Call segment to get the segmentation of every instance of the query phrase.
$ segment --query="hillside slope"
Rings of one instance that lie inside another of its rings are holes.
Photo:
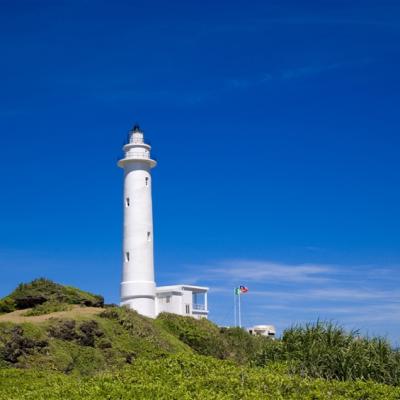
[[[254,337],[240,328],[220,328],[211,322],[169,314],[162,314],[154,321],[125,308],[110,306],[104,307],[102,297],[51,282],[44,278],[18,287],[13,293],[0,301],[4,311],[0,318],[0,400],[23,399],[152,399],[318,399],[391,400],[400,399],[400,353],[391,349],[387,341],[377,338],[362,338],[331,324],[316,324],[303,327],[294,327],[285,331],[282,340],[272,341],[268,338]],[[25,308],[28,303],[34,307]],[[4,313],[7,306],[10,312]]]
[[[58,311],[67,305],[77,305],[99,307],[104,306],[104,300],[102,296],[92,294],[70,286],[61,285],[44,278],[40,278],[26,284],[22,283],[10,294],[4,298],[0,300],[0,313],[8,313],[17,310],[33,308],[36,314]]]

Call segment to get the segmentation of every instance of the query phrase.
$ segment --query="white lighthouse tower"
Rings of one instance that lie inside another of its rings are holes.
[[[129,135],[129,141],[123,148],[125,157],[119,161],[117,165],[124,169],[124,226],[123,249],[123,270],[121,288],[121,305],[126,305],[143,315],[154,318],[156,314],[156,307],[155,303],[156,291],[154,273],[153,240],[153,228],[151,182],[150,170],[156,166],[156,161],[151,158],[150,154],[151,146],[144,142],[144,134],[136,124]]]
[[[207,287],[180,284],[178,285],[156,287],[154,274],[152,204],[151,187],[151,177],[150,170],[156,166],[156,161],[152,159],[150,154],[151,146],[145,143],[143,133],[137,125],[130,131],[128,143],[123,147],[125,157],[119,161],[117,165],[124,169],[124,226],[123,249],[123,271],[121,287],[121,305],[127,306],[148,317],[155,318],[159,313],[166,312],[198,318],[208,318]]]

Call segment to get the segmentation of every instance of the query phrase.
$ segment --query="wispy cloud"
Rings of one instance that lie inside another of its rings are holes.
[[[273,79],[273,75],[269,73],[265,73],[265,74],[251,78],[250,77],[246,78],[242,77],[243,78],[231,78],[226,80],[226,84],[228,88],[237,89],[247,89],[251,87],[256,86],[267,84],[269,82]]]
[[[240,32],[252,34],[258,34],[265,31],[270,31],[272,26],[275,28],[279,26],[308,26],[312,28],[314,26],[345,26],[364,27],[369,28],[373,27],[380,28],[386,28],[399,29],[400,25],[397,20],[391,20],[363,18],[328,18],[324,15],[297,15],[293,16],[287,16],[280,18],[264,18],[241,21],[237,21],[234,23],[221,23],[213,25],[201,26],[198,27],[197,34],[193,36],[196,39],[200,39],[206,36],[211,36],[227,34],[231,34],[236,32]]]
[[[232,259],[217,262],[213,264],[190,267],[191,270],[193,268],[197,271],[203,271],[201,275],[197,275],[197,279],[204,279],[215,280],[222,279],[226,281],[238,281],[243,280],[261,282],[263,281],[276,283],[281,282],[301,282],[318,283],[325,282],[331,279],[330,275],[335,272],[334,267],[329,265],[305,264],[293,265],[268,261],[248,260],[241,259],[237,260]]]
[[[358,302],[373,301],[377,302],[394,301],[398,301],[400,306],[400,293],[397,291],[388,290],[358,289],[360,288],[345,289],[338,287],[328,287],[320,289],[305,289],[302,286],[283,291],[281,290],[251,290],[251,296],[258,298],[265,298],[274,303],[268,307],[281,308],[287,308],[289,304],[293,304],[298,301],[311,303],[317,301],[323,302],[326,304],[352,302],[350,303]],[[231,287],[217,287],[212,289],[212,293],[225,293],[232,292]],[[306,308],[310,310],[309,306]]]
[[[321,74],[321,73],[325,72],[340,69],[346,65],[342,63],[331,63],[333,64],[319,65],[311,65],[294,68],[288,69],[283,71],[280,75],[282,79],[292,79],[304,77]]]
[[[280,82],[297,79],[311,77],[350,66],[356,63],[350,63],[352,62],[344,63],[335,62],[337,63],[321,64],[314,64],[284,68],[281,70],[273,73],[269,72],[251,77],[243,77],[228,78],[226,81],[226,88],[233,90],[242,90],[264,85],[274,82]],[[364,63],[367,61],[363,60],[358,63]]]
[[[385,326],[398,326],[400,322],[400,293],[395,284],[400,278],[399,266],[353,265],[342,265],[318,263],[293,264],[266,260],[242,259],[228,259],[196,265],[188,265],[184,268],[188,273],[189,282],[205,284],[210,287],[210,300],[217,316],[224,324],[231,323],[232,304],[233,288],[239,284],[246,284],[250,289],[243,300],[243,307],[247,324],[262,323],[275,323],[280,330],[292,324],[313,321],[318,318],[337,321],[350,329],[359,328],[364,332],[378,332],[385,335]],[[397,339],[392,336],[393,342]]]

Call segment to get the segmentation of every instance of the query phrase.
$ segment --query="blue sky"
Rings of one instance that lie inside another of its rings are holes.
[[[107,302],[118,302],[121,271],[122,173],[115,165],[127,132],[136,121],[140,123],[159,163],[153,174],[156,272],[158,284],[193,283],[210,286],[210,318],[223,325],[233,323],[232,289],[242,283],[251,289],[243,298],[243,324],[274,323],[280,331],[293,323],[329,319],[369,334],[387,335],[394,343],[399,343],[400,319],[400,159],[399,155],[400,45],[400,4],[396,1],[343,1],[181,2],[91,1],[36,1],[2,2],[0,21],[1,41],[0,156],[1,201],[0,214],[0,296],[5,295],[20,282],[43,276],[105,295]]]

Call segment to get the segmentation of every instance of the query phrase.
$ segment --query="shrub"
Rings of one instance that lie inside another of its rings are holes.
[[[6,309],[3,312],[37,307],[46,303],[57,304],[63,303],[68,304],[79,304],[87,306],[102,307],[104,303],[103,297],[79,290],[75,288],[58,284],[44,278],[40,278],[26,284],[21,284],[8,296],[0,301],[0,309]]]
[[[79,339],[80,344],[84,346],[88,346],[93,347],[95,346],[96,338],[99,338],[104,336],[104,334],[101,329],[100,330],[97,322],[93,320],[83,322],[80,326],[79,329],[81,333]]]
[[[125,335],[128,334],[131,344],[130,346],[123,346],[129,353],[134,352],[143,356],[155,357],[159,357],[169,353],[182,352],[191,351],[188,347],[169,333],[156,324],[153,320],[140,315],[136,312],[125,307],[106,308],[99,316],[104,319],[115,322],[121,327]]]
[[[15,311],[16,307],[15,302],[12,298],[8,297],[6,297],[0,300],[0,314],[3,313],[8,313],[14,311]]]
[[[173,314],[165,313],[161,313],[157,318],[158,323],[169,332],[174,335],[180,340],[189,346],[198,353],[202,355],[207,355],[222,359],[229,357],[230,351],[228,343],[222,336],[220,333],[220,329],[214,324],[206,319],[202,319],[198,320],[191,317],[184,317]]]
[[[157,317],[156,322],[169,332],[188,345],[199,354],[211,356],[221,359],[230,359],[242,364],[252,361],[262,349],[265,342],[270,340],[265,337],[256,337],[251,335],[242,328],[220,328],[209,320],[205,319],[196,319],[192,317],[185,317],[173,314],[163,313]]]
[[[16,326],[12,328],[10,337],[6,342],[4,347],[1,352],[1,358],[5,361],[13,364],[17,363],[20,357],[24,355],[32,354],[36,351],[40,351],[44,348],[48,346],[48,342],[43,340],[36,340],[29,338],[25,336],[23,328],[19,326]]]
[[[104,332],[100,328],[97,322],[93,320],[83,321],[78,327],[75,320],[59,320],[57,323],[50,326],[48,332],[51,337],[67,341],[74,341],[78,344],[84,346],[95,347],[96,339],[104,336]]]
[[[291,371],[300,375],[321,378],[343,380],[370,379],[387,384],[400,385],[400,353],[392,349],[389,343],[381,338],[361,338],[357,332],[346,332],[342,327],[329,323],[318,322],[314,324],[309,324],[305,326],[295,326],[285,331],[281,341],[272,342],[266,345],[256,358],[255,365],[264,366],[275,361],[284,361],[288,363]]]
[[[54,338],[63,340],[68,341],[78,340],[79,336],[76,330],[76,320],[58,320],[54,325],[50,326],[48,332],[50,336]]]
[[[236,327],[234,328],[221,328],[220,333],[224,340],[227,342],[229,353],[226,358],[228,358],[242,364],[253,361],[257,354],[263,349],[265,345],[272,341],[270,338],[261,336],[253,336],[245,330],[241,328]]]

